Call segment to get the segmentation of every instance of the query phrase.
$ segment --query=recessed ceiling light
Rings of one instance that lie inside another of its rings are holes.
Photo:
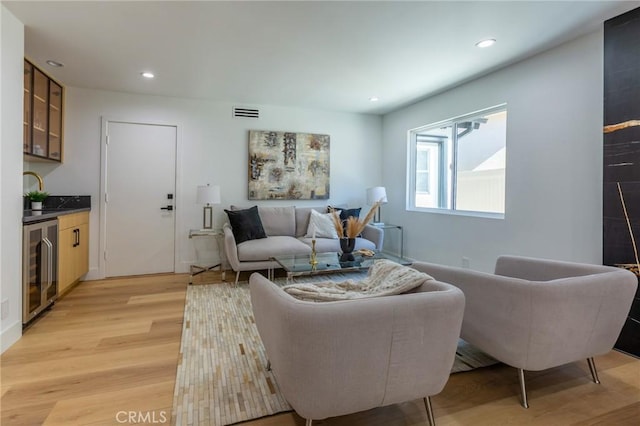
[[[141,76],[145,78],[150,79],[154,78],[154,74],[150,72],[143,72],[142,71]]]
[[[486,39],[476,43],[476,46],[480,48],[484,48],[492,46],[497,41],[494,39]]]
[[[65,65],[61,63],[53,60],[47,60],[46,63],[51,66],[54,67],[62,67]]]
[[[369,98],[370,103],[371,102],[375,102],[379,101],[379,98],[375,96],[373,96]]]

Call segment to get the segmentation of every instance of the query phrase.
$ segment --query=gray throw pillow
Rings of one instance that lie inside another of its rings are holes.
[[[258,207],[256,206],[243,210],[224,210],[228,217],[236,243],[239,244],[245,241],[256,239],[266,238],[267,237],[264,230],[261,219],[258,212]]]

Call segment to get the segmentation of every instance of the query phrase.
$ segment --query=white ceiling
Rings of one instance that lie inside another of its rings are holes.
[[[403,2],[287,2],[149,1],[109,2],[105,1],[45,2],[2,1],[26,26],[25,54],[65,85],[127,92],[232,102],[238,106],[277,105],[380,114],[429,96],[599,28],[603,21],[640,6],[640,1],[561,1],[455,2],[451,1]],[[489,37],[498,39],[493,47],[481,50],[473,45],[478,41]],[[64,63],[65,68],[55,69],[44,64],[48,58]],[[154,80],[143,80],[139,74],[147,69],[157,74]],[[381,98],[377,103],[368,102],[371,95]]]

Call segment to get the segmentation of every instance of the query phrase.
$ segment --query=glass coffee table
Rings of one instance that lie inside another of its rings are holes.
[[[310,265],[310,254],[298,255],[285,255],[272,257],[271,260],[275,261],[286,273],[287,283],[295,277],[347,272],[353,272],[366,270],[373,265],[374,261],[380,259],[386,259],[404,265],[411,265],[414,261],[379,251],[375,251],[373,256],[366,256],[355,251],[354,253],[354,261],[341,262],[339,253],[333,252],[316,254],[317,265]],[[268,269],[268,279],[274,280],[274,268]]]

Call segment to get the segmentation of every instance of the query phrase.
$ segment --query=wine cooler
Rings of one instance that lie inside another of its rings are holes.
[[[57,220],[48,220],[23,226],[23,324],[27,323],[34,318],[53,303],[57,297],[58,279],[57,263],[58,255],[58,229]]]

